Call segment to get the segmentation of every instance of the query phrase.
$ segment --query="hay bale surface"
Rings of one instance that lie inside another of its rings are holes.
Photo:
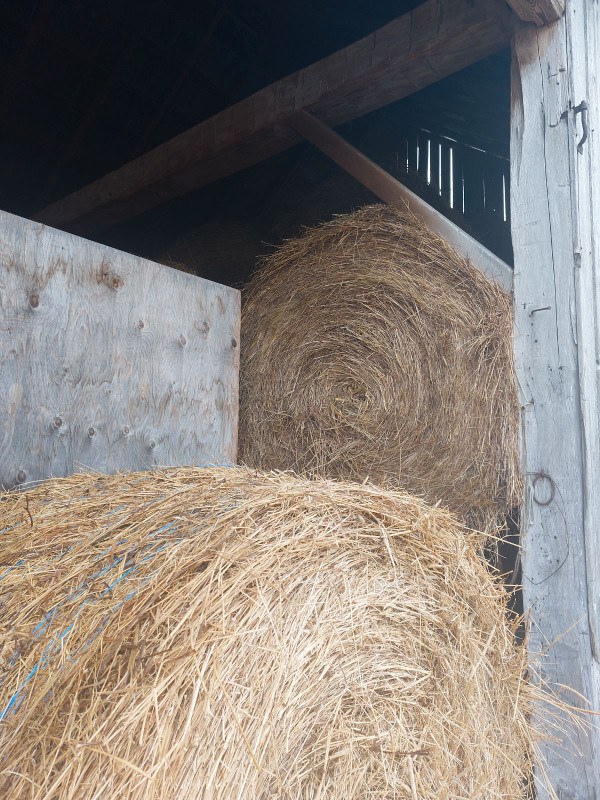
[[[506,594],[478,557],[479,537],[462,529],[449,515],[410,496],[369,486],[304,480],[285,474],[260,475],[242,468],[186,469],[113,477],[82,475],[54,481],[26,494],[5,496],[0,503],[0,796],[18,800],[117,800],[265,799],[522,798],[535,734],[529,721],[532,689],[524,679],[523,650],[516,648],[505,610]]]
[[[408,213],[386,206],[370,206],[305,232],[303,236],[289,241],[267,258],[251,282],[243,298],[240,403],[240,460],[252,467],[293,471],[402,487],[434,504],[440,502],[478,528],[491,528],[519,502],[518,403],[512,356],[512,318],[510,298]]]

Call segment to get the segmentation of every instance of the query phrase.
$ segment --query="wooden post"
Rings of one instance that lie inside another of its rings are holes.
[[[592,710],[600,710],[600,410],[599,402],[600,310],[600,101],[600,4],[595,0],[567,0],[565,17],[547,27],[522,26],[513,39],[511,154],[512,231],[515,262],[514,288],[517,366],[522,397],[523,468],[527,478],[527,494],[523,511],[523,584],[525,608],[530,612],[530,650],[540,654],[539,671],[570,704],[586,706],[578,696],[560,686],[569,686],[586,697]],[[600,783],[600,729],[579,730],[565,721],[569,733],[542,747],[545,764],[538,765],[538,777],[544,767],[558,797],[573,800],[597,800]]]

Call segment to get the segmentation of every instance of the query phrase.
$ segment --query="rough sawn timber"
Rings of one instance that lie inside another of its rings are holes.
[[[511,148],[512,231],[515,263],[514,292],[516,335],[516,359],[522,399],[523,467],[529,482],[523,517],[523,586],[525,609],[530,611],[530,651],[543,654],[539,665],[542,677],[556,687],[569,686],[586,697],[592,710],[600,711],[600,409],[599,405],[600,303],[600,97],[600,3],[587,0],[568,0],[565,17],[543,29],[525,25],[516,32],[513,44]],[[573,800],[597,800],[600,783],[600,730],[594,717],[589,732],[569,726],[562,742],[544,745],[545,768],[558,798]],[[564,700],[586,707],[578,695],[563,689]],[[574,112],[583,100],[590,107],[586,115]],[[584,143],[584,121],[590,130]]]
[[[507,292],[512,292],[513,269],[458,226],[427,203],[347,141],[335,131],[307,112],[300,111],[290,117],[288,124],[387,204],[408,208],[435,233],[442,237],[460,255],[468,259],[489,278],[497,283]]]
[[[510,45],[510,10],[501,0],[427,0],[419,6],[366,37],[312,65],[276,82],[77,191],[43,209],[35,216],[37,220],[78,233],[89,233],[111,225],[254,164],[297,143],[301,138],[283,123],[293,113],[302,109],[315,112],[327,124],[336,126],[413,93],[438,80]]]
[[[565,0],[507,0],[507,2],[520,19],[527,22],[532,22],[539,26],[547,24],[558,20],[564,14],[565,8]]]
[[[54,476],[61,477],[84,468],[110,473],[119,470],[142,470],[157,465],[182,465],[236,461],[237,436],[240,292],[0,211],[0,489]]]

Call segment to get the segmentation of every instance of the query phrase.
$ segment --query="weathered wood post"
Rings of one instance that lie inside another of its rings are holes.
[[[521,390],[523,463],[528,482],[523,517],[523,580],[525,607],[530,609],[530,650],[541,653],[541,674],[557,687],[567,685],[588,698],[592,709],[600,711],[600,408],[599,404],[600,298],[600,10],[599,0],[567,0],[565,16],[545,27],[525,26],[517,28],[513,41],[511,149],[512,232],[515,256],[514,286],[517,366]],[[569,737],[543,747],[548,776],[559,798],[590,800],[600,797],[600,729],[584,732],[571,728]],[[586,705],[574,694],[564,690],[563,698],[574,705]]]

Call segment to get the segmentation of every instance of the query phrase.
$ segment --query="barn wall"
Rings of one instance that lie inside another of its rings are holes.
[[[539,676],[574,706],[600,712],[600,503],[598,492],[600,469],[600,315],[600,239],[598,235],[600,150],[599,83],[600,4],[586,0],[568,0],[565,17],[545,27],[523,26],[516,31],[513,47],[511,145],[512,228],[515,259],[514,291],[516,360],[522,404],[523,464],[527,491],[522,516],[523,597],[530,631],[529,646]],[[567,800],[597,800],[600,770],[600,729],[593,719],[588,727],[577,726],[565,714],[559,721],[556,740],[541,744],[544,761],[538,765],[538,774],[546,773],[558,797]],[[580,102],[588,104],[588,113],[582,116]],[[539,798],[555,797],[540,788]]]

